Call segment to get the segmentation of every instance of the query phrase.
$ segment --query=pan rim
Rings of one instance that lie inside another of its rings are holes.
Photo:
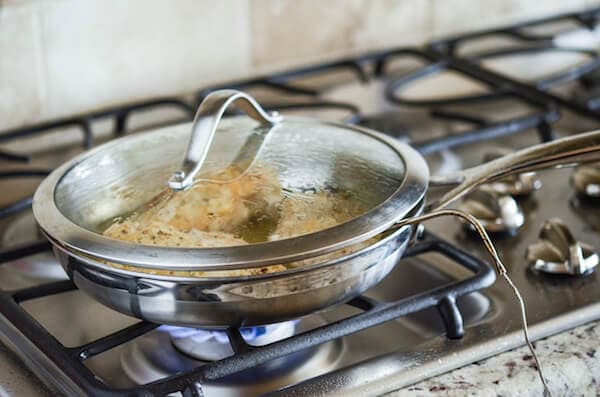
[[[246,282],[271,279],[277,279],[296,276],[304,273],[338,265],[342,265],[349,261],[370,251],[387,244],[392,240],[396,239],[401,235],[412,229],[411,225],[405,225],[387,236],[371,244],[353,252],[347,254],[310,265],[297,267],[275,272],[253,275],[218,276],[212,277],[205,276],[201,277],[174,275],[160,275],[130,270],[121,269],[106,263],[98,262],[98,258],[87,256],[79,252],[75,252],[62,245],[48,237],[48,238],[55,248],[72,257],[85,266],[97,269],[101,271],[133,278],[168,282],[196,284],[211,283],[231,283]],[[409,234],[401,244],[409,244],[410,236]]]

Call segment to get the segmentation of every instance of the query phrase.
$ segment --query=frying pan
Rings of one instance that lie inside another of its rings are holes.
[[[249,95],[238,91],[224,90],[210,94],[200,107],[194,125],[185,124],[117,139],[80,155],[52,172],[40,185],[34,197],[33,209],[36,220],[53,246],[54,252],[69,276],[78,287],[102,303],[120,312],[150,321],[174,325],[212,328],[259,325],[283,321],[325,309],[352,299],[379,282],[394,268],[410,243],[414,226],[398,224],[418,215],[442,209],[482,184],[513,174],[557,166],[572,165],[600,160],[600,131],[589,132],[530,147],[479,166],[447,175],[431,176],[424,158],[411,147],[372,130],[311,119],[267,115]],[[277,241],[222,248],[181,248],[138,245],[108,238],[99,233],[98,224],[132,210],[164,189],[170,177],[171,187],[182,188],[210,163],[222,166],[241,156],[252,160],[245,163],[250,168],[256,158],[276,166],[282,185],[290,189],[308,185],[315,190],[333,185],[342,187],[367,206],[363,214],[349,221],[321,231]],[[272,264],[285,264],[287,270],[257,275],[239,275],[239,270],[260,267]],[[430,187],[443,187],[448,191],[437,200],[426,204],[426,193]],[[236,104],[250,116],[224,117],[226,109]],[[259,135],[260,144],[249,144]]]

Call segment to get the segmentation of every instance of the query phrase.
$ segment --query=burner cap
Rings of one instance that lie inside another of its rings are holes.
[[[571,183],[578,194],[585,197],[592,198],[600,198],[600,163],[582,165],[576,168],[571,178]]]
[[[546,221],[543,225],[539,235],[539,241],[529,246],[527,250],[527,259],[533,269],[544,273],[577,276],[587,274],[593,271],[600,261],[600,257],[593,247],[589,245],[576,240],[571,233],[567,226],[559,219],[554,218]]]
[[[472,215],[479,220],[488,232],[495,233],[505,233],[514,234],[524,225],[525,217],[522,210],[514,198],[508,195],[501,194],[486,185],[470,194],[468,194],[459,207],[459,209]]]

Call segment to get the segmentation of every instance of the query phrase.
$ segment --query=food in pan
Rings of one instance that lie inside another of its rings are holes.
[[[296,236],[315,232],[329,228],[347,221],[359,215],[363,212],[362,207],[349,197],[347,193],[341,192],[333,192],[321,191],[311,194],[300,193],[296,194],[289,194],[281,201],[278,224],[273,232],[269,237],[269,240],[273,241]]]
[[[234,232],[253,217],[275,216],[282,194],[275,172],[263,168],[258,172],[241,174],[233,167],[229,167],[208,181],[200,181],[189,189],[181,192],[172,192],[168,188],[140,209],[122,219],[118,219],[103,232],[106,236],[135,243],[179,247],[203,247],[236,245],[244,243],[233,236]],[[208,240],[196,231],[211,232],[215,233]],[[163,234],[158,232],[161,228],[165,229]]]
[[[104,234],[109,237],[139,244],[175,247],[222,247],[248,244],[243,240],[229,233],[205,231],[193,228],[183,231],[175,227],[168,223],[155,220],[144,220],[129,219],[113,224],[107,229]]]
[[[223,247],[278,240],[323,230],[347,221],[363,212],[360,206],[347,193],[330,191],[296,192],[284,191],[280,185],[276,173],[266,168],[261,168],[257,171],[238,175],[234,167],[230,167],[217,176],[227,182],[220,182],[215,178],[198,182],[188,190],[174,193],[167,189],[150,202],[128,216],[118,218],[102,232],[105,236],[138,244],[174,247]]]
[[[238,246],[258,242],[279,240],[322,230],[347,221],[362,213],[362,208],[343,192],[320,191],[307,193],[285,191],[281,188],[276,173],[266,168],[260,168],[255,172],[240,174],[232,166],[214,178],[197,182],[191,189],[180,192],[172,192],[167,189],[153,200],[132,214],[117,219],[103,232],[104,236],[137,244],[187,248],[200,248]],[[111,263],[114,267],[160,275],[203,277],[210,273],[210,277],[255,275],[281,271],[287,268],[308,265],[348,254],[373,242],[366,242],[324,256],[291,263],[286,266],[278,265],[265,266],[251,269],[216,271],[178,271],[145,269]]]

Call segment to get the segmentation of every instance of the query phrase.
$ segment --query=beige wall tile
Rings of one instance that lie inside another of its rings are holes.
[[[0,9],[0,130],[2,130],[28,123],[32,120],[36,120],[40,115],[43,92],[41,84],[40,68],[38,24],[36,8],[25,4],[3,5]]]
[[[48,115],[66,114],[114,103],[155,96],[187,92],[217,80],[227,79],[247,73],[249,64],[249,26],[246,0],[207,1],[188,0],[173,2],[157,0],[97,0],[91,1],[63,0],[44,4],[41,25],[48,83]]]
[[[252,2],[253,61],[256,66],[288,65],[308,62],[355,52],[360,50],[419,43],[427,39],[429,28],[429,0],[332,0],[328,1],[312,0],[257,0]]]
[[[360,50],[367,49],[376,49],[418,44],[422,43],[428,40],[431,33],[430,0],[368,0],[363,7],[363,15],[354,33],[353,39],[355,47]]]
[[[529,19],[542,17],[564,12],[584,9],[586,5],[586,0],[546,0],[542,1],[528,0],[436,0],[432,0],[432,14],[433,36],[437,38],[442,36],[480,29],[494,26],[514,23]]]

